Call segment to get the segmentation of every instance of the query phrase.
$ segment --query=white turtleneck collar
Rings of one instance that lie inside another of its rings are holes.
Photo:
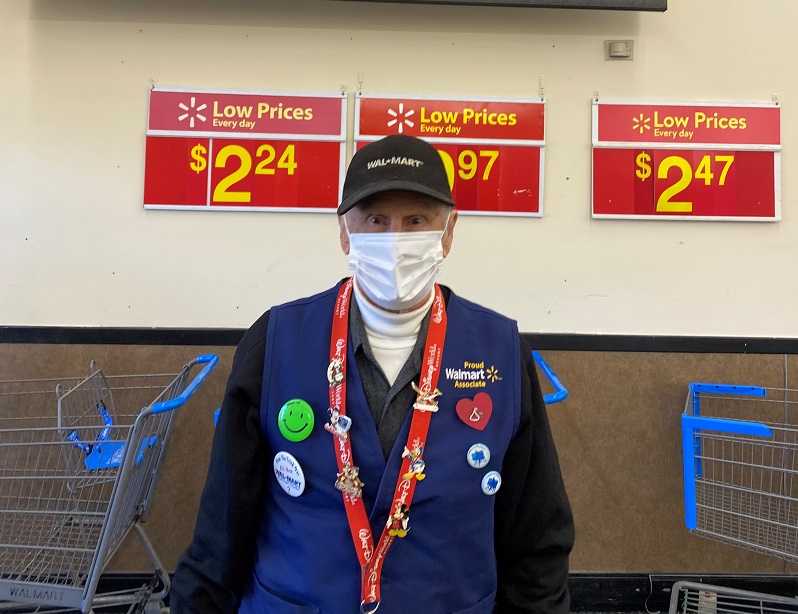
[[[421,307],[405,313],[396,313],[387,311],[375,305],[367,299],[355,280],[354,293],[363,321],[371,350],[391,386],[408,358],[416,342],[422,323],[434,300],[434,292],[430,292],[429,296]]]

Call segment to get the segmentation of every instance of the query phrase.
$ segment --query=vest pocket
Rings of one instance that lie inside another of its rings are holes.
[[[320,614],[320,610],[313,606],[295,604],[285,600],[270,591],[255,577],[255,584],[249,596],[243,599],[239,614],[288,614]],[[246,603],[250,607],[245,607]]]
[[[451,613],[454,614],[493,614],[495,607],[496,590],[480,600],[479,602],[469,608]]]

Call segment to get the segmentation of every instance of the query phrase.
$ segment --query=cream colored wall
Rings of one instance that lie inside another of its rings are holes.
[[[798,261],[798,189],[792,170],[798,145],[795,108],[798,86],[791,66],[798,55],[795,0],[670,0],[667,13],[384,5],[318,0],[190,0],[118,2],[103,0],[3,0],[0,9],[0,325],[246,327],[269,305],[323,289],[348,272],[338,246],[336,218],[330,214],[234,213],[144,211],[142,204],[145,124],[149,83],[174,86],[335,92],[343,82],[352,93],[362,72],[364,92],[435,95],[528,97],[536,94],[542,74],[548,104],[544,218],[540,219],[461,217],[442,280],[464,295],[516,317],[523,331],[798,337],[795,272]],[[595,90],[605,98],[765,101],[778,92],[782,105],[782,222],[776,223],[637,222],[590,220],[590,98]],[[633,38],[636,56],[633,62],[603,60],[603,39]]]

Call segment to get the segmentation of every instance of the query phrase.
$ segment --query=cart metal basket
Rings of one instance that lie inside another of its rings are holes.
[[[791,561],[798,561],[798,466],[795,461],[798,448],[798,391],[793,390],[694,383],[690,385],[686,409],[682,419],[686,526],[696,534]]]
[[[219,362],[215,355],[205,355],[190,362],[177,374],[107,376],[92,363],[91,374],[83,380],[37,380],[0,382],[0,611],[19,611],[19,604],[39,604],[37,611],[55,611],[60,608],[91,612],[93,607],[161,600],[169,591],[169,579],[141,525],[146,516],[169,443],[177,409],[189,399]],[[149,589],[96,595],[100,574],[131,530],[135,531],[154,567],[154,581]],[[152,595],[157,580],[162,590]]]
[[[674,585],[670,603],[669,614],[769,614],[798,613],[798,599],[770,595],[698,583],[679,582]]]
[[[686,523],[688,529],[698,535],[798,563],[798,472],[798,390],[745,386],[691,383],[682,420],[684,488]],[[798,612],[798,599],[723,588],[676,583],[670,612],[699,612],[703,614],[718,612]]]

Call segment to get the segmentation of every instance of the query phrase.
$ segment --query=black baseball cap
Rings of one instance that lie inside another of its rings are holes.
[[[349,165],[343,187],[342,201],[337,210],[338,215],[342,215],[366,198],[381,192],[396,190],[410,191],[425,195],[453,207],[457,204],[452,199],[447,174],[442,160],[436,149],[424,140],[404,135],[392,135],[370,143],[358,150],[354,155]]]

